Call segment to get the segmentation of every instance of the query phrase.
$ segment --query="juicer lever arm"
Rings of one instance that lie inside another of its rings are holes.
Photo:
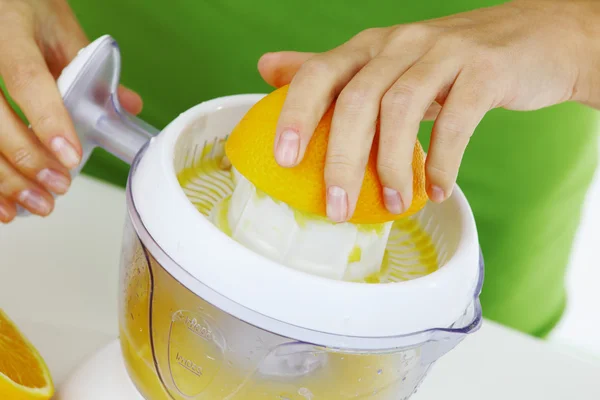
[[[71,171],[71,177],[77,176],[96,147],[100,147],[127,163],[131,164],[136,154],[154,136],[160,131],[142,120],[126,112],[120,105],[117,94],[120,78],[121,60],[119,47],[112,37],[106,35],[97,39],[80,51],[73,61],[63,70],[57,84],[66,108],[70,115],[82,147],[82,160],[78,168]],[[24,209],[19,207],[18,216],[30,214]]]
[[[131,164],[139,151],[152,137],[157,135],[159,131],[144,121],[128,113],[118,104],[118,99],[115,94],[111,99],[113,110],[103,110],[106,112],[100,114],[95,122],[94,129],[89,132],[88,140],[91,139],[94,147],[100,147],[127,163]],[[85,159],[89,158],[89,153]]]
[[[79,52],[77,56],[63,71],[57,82],[65,105],[70,114],[83,149],[83,167],[94,147],[101,147],[129,164],[144,144],[159,132],[156,128],[125,111],[119,103],[117,92],[120,81],[121,59],[119,47],[112,37],[106,35],[97,39]]]

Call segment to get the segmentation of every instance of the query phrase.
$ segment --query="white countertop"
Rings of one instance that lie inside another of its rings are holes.
[[[0,305],[28,336],[44,356],[58,386],[77,364],[117,336],[117,272],[125,210],[124,195],[121,190],[79,176],[68,196],[60,200],[54,214],[46,220],[30,217],[8,226],[0,226]],[[535,340],[486,321],[481,331],[464,341],[457,349],[446,356],[435,366],[414,399],[419,400],[439,399],[450,400],[526,400],[563,400],[574,397],[580,400],[600,400],[600,361],[585,355],[577,354],[555,344]]]

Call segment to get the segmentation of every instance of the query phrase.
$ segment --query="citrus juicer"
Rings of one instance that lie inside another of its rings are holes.
[[[59,389],[58,400],[100,399],[149,400],[211,399],[278,400],[408,399],[416,390],[433,363],[481,325],[480,293],[484,269],[474,219],[467,201],[458,187],[444,204],[429,204],[414,216],[374,228],[347,224],[334,225],[316,218],[298,215],[294,210],[262,193],[226,162],[224,145],[230,132],[263,95],[236,95],[209,100],[184,112],[160,132],[121,109],[116,95],[120,69],[120,52],[111,36],[103,36],[82,50],[57,81],[83,146],[85,161],[94,147],[100,146],[132,165],[126,192],[128,215],[125,223],[121,265],[119,309],[119,344],[112,343],[81,365]],[[353,254],[357,245],[364,257]]]

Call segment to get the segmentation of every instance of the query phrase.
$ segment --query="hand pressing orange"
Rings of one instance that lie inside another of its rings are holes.
[[[280,166],[291,167],[300,163],[318,123],[335,100],[335,106],[326,158],[325,177],[329,217],[336,222],[350,220],[355,209],[378,120],[381,124],[377,156],[377,169],[386,206],[391,213],[403,213],[412,203],[412,157],[420,122],[428,116],[435,119],[426,165],[427,193],[432,202],[441,202],[449,197],[455,183],[464,151],[477,125],[489,110],[500,107],[512,110],[532,110],[571,100],[599,106],[600,102],[600,45],[600,3],[592,0],[571,1],[557,0],[520,0],[497,6],[418,23],[365,30],[335,49],[321,54],[286,52],[265,54],[259,62],[259,69],[266,82],[278,87],[290,83],[289,91],[277,127],[275,157]]]
[[[329,108],[317,126],[307,147],[302,162],[292,168],[282,168],[275,159],[272,149],[275,142],[277,123],[289,89],[286,85],[267,95],[252,107],[232,131],[226,143],[226,154],[231,165],[255,186],[273,198],[289,205],[292,209],[314,215],[326,217],[328,213],[325,198],[326,191],[323,175],[334,107]],[[411,205],[401,213],[391,213],[386,209],[382,195],[382,188],[376,170],[376,153],[372,150],[369,155],[357,206],[349,222],[360,224],[379,224],[409,216],[421,210],[427,202],[427,195],[425,191],[424,162],[424,152],[418,140],[414,147],[412,160],[413,180],[411,189],[412,199]],[[379,140],[376,133],[374,143]]]

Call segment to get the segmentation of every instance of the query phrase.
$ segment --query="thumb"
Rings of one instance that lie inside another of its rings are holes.
[[[303,63],[315,55],[317,53],[299,52],[286,51],[282,52],[267,53],[262,56],[258,63],[258,70],[264,80],[269,84],[277,88],[289,84],[296,73]]]

